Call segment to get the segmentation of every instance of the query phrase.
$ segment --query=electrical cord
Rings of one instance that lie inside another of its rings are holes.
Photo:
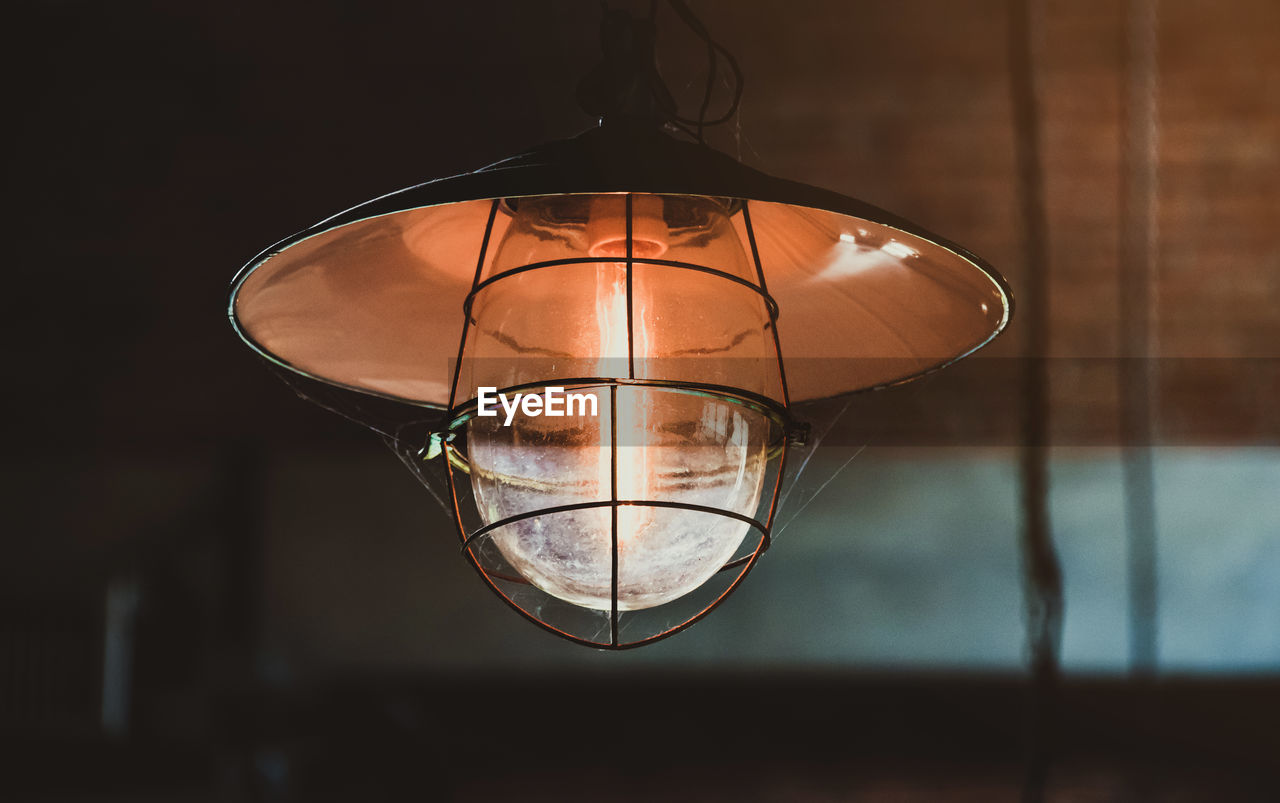
[[[709,127],[729,122],[737,115],[743,93],[744,79],[740,65],[730,51],[713,38],[705,25],[682,0],[668,0],[668,4],[677,17],[705,44],[707,74],[697,117],[683,116],[658,67],[654,47],[659,1],[651,0],[648,19],[635,19],[625,11],[612,9],[602,0],[601,42],[605,60],[582,79],[578,89],[579,103],[585,111],[602,119],[617,115],[652,119],[701,143],[705,143],[705,131]],[[721,114],[710,116],[722,60],[732,74],[732,92],[728,107]]]
[[[698,118],[681,117],[673,107],[669,112],[671,122],[685,126],[696,126],[696,137],[699,142],[704,142],[704,128],[722,124],[733,119],[739,108],[744,87],[744,77],[739,64],[730,51],[714,39],[706,27],[682,0],[668,0],[670,7],[686,26],[705,43],[707,51],[708,73]],[[707,118],[714,91],[715,80],[718,73],[718,55],[723,56],[733,76],[733,92],[730,104],[726,111],[717,117],[709,120]],[[656,14],[656,4],[652,3],[651,14]]]

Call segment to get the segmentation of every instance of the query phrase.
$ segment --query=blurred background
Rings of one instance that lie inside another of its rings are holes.
[[[1047,756],[1049,800],[1273,800],[1280,789],[1280,359],[1280,6],[1271,0],[889,0],[689,3],[747,75],[739,118],[709,134],[714,145],[771,174],[828,187],[892,210],[980,253],[1009,278],[1020,303],[1010,331],[976,357],[915,384],[854,398],[815,459],[777,543],[733,598],[693,629],[635,652],[597,653],[541,633],[493,598],[459,555],[451,519],[372,433],[297,399],[240,345],[225,320],[225,292],[236,269],[266,245],[362,200],[432,178],[466,171],[593,124],[574,104],[576,80],[599,60],[598,2],[93,4],[47,0],[11,12],[7,97],[11,210],[9,418],[1,464],[7,519],[0,551],[0,792],[5,800],[771,800],[818,801],[1015,800]],[[1029,617],[1054,591],[1027,578],[1049,536],[1062,569],[1061,680],[1047,667],[1032,681]],[[706,55],[664,5],[658,17],[661,68],[687,112],[701,100]]]

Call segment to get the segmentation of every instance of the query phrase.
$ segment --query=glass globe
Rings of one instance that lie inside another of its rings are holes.
[[[630,227],[624,195],[573,195],[515,199],[506,205],[510,219],[482,279],[528,265],[564,259],[583,260],[505,275],[482,287],[472,304],[473,328],[464,358],[460,400],[484,387],[524,386],[523,393],[539,393],[561,381],[576,400],[563,415],[500,414],[470,419],[466,428],[472,487],[480,517],[486,525],[533,511],[546,511],[494,529],[489,536],[516,572],[550,595],[584,607],[610,610],[613,591],[613,531],[617,530],[617,602],[619,610],[643,610],[678,598],[699,586],[733,557],[751,525],[717,513],[644,504],[654,502],[696,505],[754,517],[764,485],[773,422],[766,414],[729,396],[653,383],[697,383],[774,397],[777,368],[764,298],[750,287],[717,275],[659,261],[696,264],[755,284],[752,271],[730,218],[732,206],[716,199],[684,196],[632,195]],[[623,504],[563,510],[557,508],[614,499]],[[602,385],[601,379],[636,380],[637,384]]]

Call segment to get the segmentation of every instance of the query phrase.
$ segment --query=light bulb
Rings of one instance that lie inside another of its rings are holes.
[[[767,335],[768,317],[761,295],[739,283],[687,267],[639,262],[632,265],[629,289],[626,259],[660,259],[699,265],[748,281],[753,278],[725,203],[709,198],[633,194],[629,230],[626,195],[524,197],[510,204],[511,218],[486,275],[554,260],[594,259],[527,270],[494,280],[479,291],[472,308],[475,327],[463,369],[472,386],[557,385],[562,378],[640,379],[640,384],[570,388],[594,399],[565,416],[475,417],[468,422],[467,438],[473,494],[484,525],[528,512],[601,501],[681,503],[755,516],[764,483],[773,423],[766,415],[731,398],[648,384],[646,380],[720,385],[765,395],[777,367]],[[617,505],[617,608],[635,611],[671,601],[701,585],[735,555],[751,525],[742,520],[710,512],[639,504]],[[614,507],[604,506],[539,514],[495,529],[489,536],[515,571],[548,594],[587,608],[609,610],[612,604]]]

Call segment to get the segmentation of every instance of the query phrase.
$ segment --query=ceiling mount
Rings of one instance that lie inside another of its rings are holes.
[[[707,29],[682,0],[667,0],[676,15],[705,45],[708,64],[702,103],[697,118],[683,116],[659,69],[656,54],[656,16],[659,3],[653,0],[648,18],[635,17],[623,9],[605,9],[601,24],[602,61],[580,80],[576,95],[580,107],[602,125],[659,128],[682,132],[702,143],[705,128],[727,122],[736,114],[743,89],[743,74],[734,56],[711,37]],[[733,95],[728,109],[714,118],[707,118],[721,58],[728,65],[733,78]]]

